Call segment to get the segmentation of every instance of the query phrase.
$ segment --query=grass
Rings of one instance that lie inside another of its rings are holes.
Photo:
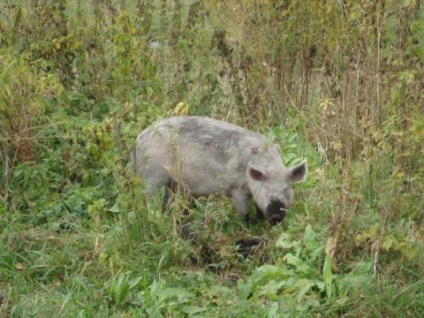
[[[299,202],[291,211],[285,228],[261,223],[248,229],[233,215],[228,218],[229,202],[215,201],[198,202],[209,217],[211,226],[194,245],[173,234],[172,216],[155,215],[155,210],[160,210],[160,198],[149,206],[152,215],[137,214],[131,221],[102,216],[101,227],[94,230],[83,226],[62,230],[47,225],[36,227],[13,224],[2,232],[3,246],[1,251],[2,293],[6,301],[1,308],[8,308],[8,315],[15,317],[32,316],[41,317],[55,315],[63,317],[73,315],[103,317],[125,314],[131,316],[236,316],[241,314],[251,316],[265,313],[272,316],[302,315],[306,316],[327,315],[360,316],[419,316],[424,304],[422,300],[421,264],[402,261],[402,255],[383,254],[378,274],[372,275],[373,257],[365,250],[351,251],[349,263],[345,258],[330,270],[332,291],[327,296],[323,268],[328,228],[314,226],[316,217],[303,214]],[[239,254],[234,242],[241,237],[261,237],[263,244],[247,258]],[[192,260],[197,257],[197,263]]]

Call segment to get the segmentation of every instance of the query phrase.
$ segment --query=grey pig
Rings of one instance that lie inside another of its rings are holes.
[[[194,196],[206,196],[212,194],[221,194],[230,196],[237,212],[240,217],[248,219],[248,200],[251,196],[256,203],[258,216],[267,218],[272,225],[283,220],[292,200],[291,183],[303,180],[307,173],[307,166],[305,161],[292,167],[286,168],[283,164],[279,151],[267,138],[262,135],[226,122],[204,117],[196,117],[186,116],[165,118],[142,131],[137,139],[135,151],[133,156],[135,171],[145,180],[148,193],[153,193],[162,187],[179,184],[183,190],[187,191]]]

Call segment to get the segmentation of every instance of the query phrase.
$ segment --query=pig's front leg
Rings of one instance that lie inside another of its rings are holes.
[[[238,215],[246,221],[248,221],[249,217],[248,210],[248,205],[249,193],[248,193],[241,191],[233,191],[232,194],[232,201]]]

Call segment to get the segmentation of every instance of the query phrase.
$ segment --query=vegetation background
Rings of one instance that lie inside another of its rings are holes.
[[[420,317],[424,311],[424,198],[424,8],[421,0],[261,0],[159,0],[89,0],[0,0],[0,317],[325,317]],[[183,197],[177,199],[172,213],[163,213],[160,196],[148,198],[140,181],[133,174],[127,158],[139,132],[160,117],[185,114],[217,117],[263,133],[282,146],[286,165],[307,157],[311,172],[307,181],[296,186],[296,198],[284,225],[271,227],[264,222],[248,227],[236,217],[229,201],[222,198],[200,199],[190,206]],[[191,217],[206,215],[206,229],[194,243],[180,237],[181,209],[188,210]]]

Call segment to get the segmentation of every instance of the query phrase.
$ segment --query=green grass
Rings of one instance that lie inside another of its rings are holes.
[[[251,230],[267,241],[261,249],[246,259],[237,255],[236,247],[227,245],[234,242],[234,237],[249,237],[251,232],[238,227],[235,233],[223,231],[210,233],[209,239],[198,243],[203,249],[196,249],[189,243],[171,235],[163,236],[147,242],[135,235],[144,232],[138,228],[130,228],[126,234],[120,226],[111,227],[103,234],[87,231],[58,232],[45,229],[34,229],[12,228],[3,232],[3,239],[9,238],[1,251],[2,293],[7,302],[8,314],[14,317],[32,316],[41,317],[55,315],[62,317],[77,315],[103,317],[123,314],[139,316],[179,316],[183,315],[218,316],[256,315],[265,313],[272,316],[289,315],[313,316],[317,315],[374,316],[419,316],[423,306],[423,281],[414,268],[399,264],[385,267],[388,272],[372,276],[372,261],[370,257],[353,262],[346,268],[330,271],[332,282],[327,285],[328,281],[323,275],[326,230],[320,232],[308,226],[304,232],[300,230],[300,225],[289,221],[287,232],[280,227],[264,230],[265,224]],[[208,253],[214,263],[192,265],[189,256],[197,253]]]

